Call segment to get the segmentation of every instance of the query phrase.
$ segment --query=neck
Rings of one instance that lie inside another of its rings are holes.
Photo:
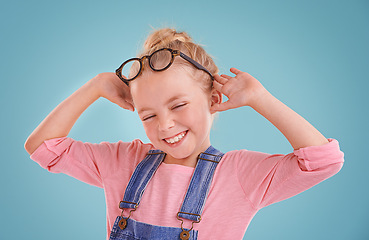
[[[191,167],[195,167],[197,163],[197,156],[198,155],[189,157],[182,159],[177,159],[168,154],[167,154],[164,160],[164,163],[169,164],[174,164],[186,166]]]
[[[201,152],[203,152],[210,146],[210,142],[209,145],[205,147],[200,149],[189,156],[185,158],[179,159],[175,158],[172,156],[168,154],[166,156],[164,160],[164,163],[169,164],[174,164],[186,166],[195,168],[198,160],[197,158]]]

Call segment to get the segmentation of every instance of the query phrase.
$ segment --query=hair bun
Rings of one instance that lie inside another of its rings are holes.
[[[192,38],[185,32],[178,32],[174,29],[169,28],[166,28],[162,29],[156,30],[149,35],[144,44],[144,48],[147,52],[153,49],[157,49],[161,47],[162,46],[166,46],[170,45],[170,43],[175,41],[186,42],[192,42]]]

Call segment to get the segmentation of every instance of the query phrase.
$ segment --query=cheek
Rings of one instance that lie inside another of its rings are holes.
[[[211,115],[208,108],[207,109],[205,105],[198,105],[194,104],[192,107],[187,109],[180,114],[179,119],[181,119],[181,122],[190,126],[193,128],[201,130],[206,130],[203,128],[206,128],[211,122]]]
[[[143,126],[146,134],[148,138],[152,141],[154,139],[154,135],[156,132],[153,121],[149,122],[143,122]]]

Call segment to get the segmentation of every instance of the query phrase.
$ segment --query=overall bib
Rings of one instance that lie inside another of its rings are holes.
[[[109,240],[144,240],[148,239],[159,240],[171,240],[175,239],[190,240],[196,240],[198,235],[198,231],[193,229],[193,224],[201,221],[201,216],[210,187],[216,166],[220,161],[224,154],[211,146],[206,151],[199,154],[197,164],[193,174],[183,202],[180,210],[177,214],[177,219],[182,222],[180,228],[159,226],[144,223],[136,221],[130,218],[132,212],[136,210],[139,205],[142,196],[150,180],[161,163],[164,159],[166,154],[159,150],[150,150],[145,157],[137,166],[131,177],[126,189],[123,200],[119,203],[119,207],[122,211],[121,216],[117,216],[111,232]],[[187,219],[192,221],[192,225],[191,229],[183,228],[183,219]],[[123,216],[124,209],[130,209],[127,217]]]

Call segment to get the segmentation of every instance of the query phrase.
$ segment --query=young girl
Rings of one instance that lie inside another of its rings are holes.
[[[269,93],[260,82],[249,74],[235,68],[229,69],[236,76],[218,75],[218,69],[210,56],[185,33],[170,29],[159,29],[149,36],[139,57],[127,60],[113,73],[101,73],[89,81],[55,108],[31,134],[24,145],[33,160],[51,172],[62,172],[90,184],[104,188],[107,207],[107,238],[114,239],[242,239],[252,218],[259,209],[297,194],[332,176],[342,168],[343,155],[336,140],[326,138],[304,119]],[[244,106],[250,106],[277,127],[287,139],[294,150],[289,155],[269,154],[245,150],[239,150],[223,153],[211,145],[209,136],[214,113]],[[138,140],[123,142],[95,144],[73,140],[67,136],[73,125],[86,108],[101,96],[127,110],[137,111],[150,142],[146,144]],[[228,101],[222,102],[222,95],[228,96]]]

